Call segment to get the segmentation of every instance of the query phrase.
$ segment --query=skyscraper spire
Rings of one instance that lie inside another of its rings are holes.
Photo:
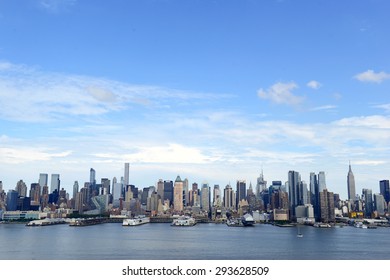
[[[349,160],[349,169],[347,177],[347,181],[348,197],[349,200],[355,200],[356,196],[355,184],[354,175],[351,168],[351,164]]]

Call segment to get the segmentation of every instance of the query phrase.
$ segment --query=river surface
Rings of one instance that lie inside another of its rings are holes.
[[[228,227],[223,224],[198,224],[192,227],[173,227],[168,224],[149,224],[133,227],[124,227],[120,224],[108,223],[82,227],[71,227],[66,224],[40,227],[27,227],[22,224],[0,224],[0,260],[126,260],[130,259],[147,260],[295,260],[390,260],[390,228],[363,229],[346,226],[324,229],[305,226],[301,227],[302,238],[297,238],[297,227],[283,228],[265,224],[258,224],[252,227]]]

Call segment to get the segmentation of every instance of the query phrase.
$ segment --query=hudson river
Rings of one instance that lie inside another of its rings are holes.
[[[159,260],[234,260],[346,260],[390,260],[390,228],[363,229],[346,226],[324,229],[305,226],[301,227],[302,238],[297,238],[297,228],[282,228],[269,225],[256,225],[252,227],[228,227],[223,224],[198,224],[193,227],[172,227],[168,224],[147,224],[135,227],[124,227],[120,224],[108,223],[99,225],[80,227],[71,227],[67,225],[57,225],[41,227],[27,227],[22,224],[0,224],[0,260],[97,260],[125,260],[129,259],[146,260],[154,259]]]

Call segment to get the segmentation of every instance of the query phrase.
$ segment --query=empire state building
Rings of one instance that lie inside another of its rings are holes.
[[[351,165],[349,162],[349,169],[347,177],[347,181],[348,195],[348,199],[351,200],[355,200],[356,198],[355,181],[353,173],[351,169]]]

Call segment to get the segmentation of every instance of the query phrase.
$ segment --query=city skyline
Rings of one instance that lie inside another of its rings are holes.
[[[255,186],[261,169],[268,184],[274,180],[287,181],[288,170],[296,170],[308,184],[311,172],[325,171],[327,188],[347,199],[347,174],[349,160],[352,166],[356,193],[361,194],[363,189],[378,190],[380,180],[390,179],[390,135],[390,65],[388,56],[390,20],[387,15],[390,5],[387,1],[332,1],[327,5],[304,1],[220,1],[206,2],[192,1],[96,2],[58,0],[52,1],[0,2],[0,86],[0,177],[4,189],[14,188],[20,179],[32,184],[38,182],[40,174],[60,174],[61,184],[71,194],[74,181],[88,182],[90,168],[95,169],[97,178],[120,178],[123,174],[123,162],[130,162],[129,183],[142,187],[157,183],[157,179],[174,180],[178,174],[193,182],[225,185],[230,181],[234,190],[236,180],[244,179]]]
[[[25,192],[34,185],[39,184],[41,188],[45,186],[49,187],[51,194],[55,188],[59,192],[62,188],[68,193],[70,198],[75,196],[75,186],[87,184],[91,185],[102,184],[106,181],[111,182],[112,186],[117,185],[124,189],[128,186],[132,185],[141,190],[145,188],[154,187],[156,192],[159,192],[159,185],[163,188],[168,182],[171,186],[172,197],[171,201],[173,202],[173,192],[177,182],[180,182],[182,191],[180,193],[184,190],[184,181],[186,184],[186,190],[189,191],[188,183],[199,185],[206,185],[212,188],[212,186],[222,186],[222,191],[227,187],[233,188],[237,194],[235,205],[244,197],[249,189],[258,196],[260,192],[258,192],[258,185],[253,188],[252,181],[240,178],[227,182],[211,182],[207,180],[190,180],[185,176],[183,181],[179,173],[174,181],[172,178],[159,178],[148,184],[142,185],[137,185],[131,182],[126,183],[126,177],[131,178],[129,171],[130,163],[124,163],[123,176],[118,176],[121,180],[118,181],[117,176],[109,177],[100,177],[96,175],[97,173],[94,168],[90,168],[89,175],[89,180],[84,181],[74,180],[72,186],[64,186],[60,183],[62,179],[60,174],[50,174],[52,180],[48,181],[49,174],[43,173],[39,173],[38,180],[31,182],[20,179],[15,183],[15,187],[11,186],[7,188],[1,179],[1,189],[5,191],[16,190],[22,182],[26,188]],[[300,188],[297,184],[304,183],[304,189],[309,193],[321,192],[326,189],[341,195],[332,189],[327,187],[326,180],[326,172],[320,170],[316,176],[315,172],[310,172],[308,181],[298,170],[288,170],[285,180],[280,178],[269,180],[268,186],[262,169],[257,178],[257,184],[261,183],[262,191],[274,187],[274,183],[280,184],[284,187],[291,197],[291,202],[293,206],[301,205],[297,197],[303,195],[294,193]],[[358,196],[364,195],[365,190],[370,189],[375,195],[385,191],[381,189],[384,188],[382,183],[389,180],[388,178],[377,179],[377,186],[370,188],[362,188],[360,192],[355,190],[354,181],[354,177],[350,161],[346,177],[346,197],[340,196],[341,200],[353,200]],[[350,194],[350,185],[351,175],[352,177],[353,186],[352,197]],[[46,185],[40,185],[41,181],[46,183]],[[317,183],[317,187],[313,186],[313,182]],[[111,190],[110,194],[114,194],[113,190]],[[183,201],[188,199],[182,198]]]

